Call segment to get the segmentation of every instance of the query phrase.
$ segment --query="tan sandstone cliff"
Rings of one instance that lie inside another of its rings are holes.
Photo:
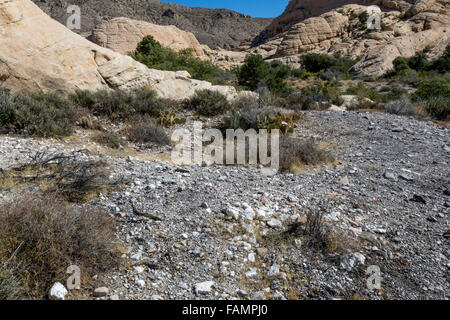
[[[48,16],[29,0],[0,0],[0,84],[16,91],[26,89],[35,89],[69,91],[77,88],[94,90],[99,89],[118,89],[127,90],[143,86],[148,86],[152,88],[162,97],[177,99],[182,99],[190,96],[198,89],[207,88],[223,92],[232,100],[237,94],[233,87],[223,86],[213,86],[208,82],[190,79],[188,72],[172,72],[149,69],[142,64],[137,62],[130,57],[99,46],[74,33],[64,26]]]
[[[95,28],[92,34],[92,41],[97,44],[123,54],[126,54],[135,50],[137,45],[145,36],[150,35],[154,37],[156,41],[160,42],[164,46],[172,49],[177,52],[188,48],[192,49],[195,56],[204,57],[205,53],[201,45],[192,33],[181,30],[174,26],[164,26],[142,21],[135,20],[122,17],[118,17],[102,23]]]

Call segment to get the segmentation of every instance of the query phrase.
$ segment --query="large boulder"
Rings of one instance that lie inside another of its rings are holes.
[[[192,49],[195,56],[201,57],[205,56],[204,50],[196,38],[192,33],[181,30],[174,26],[164,26],[142,21],[135,20],[122,17],[118,17],[102,23],[95,28],[92,34],[92,41],[97,44],[123,54],[127,54],[135,50],[137,45],[145,36],[150,35],[164,46],[172,49],[177,52],[186,49]]]
[[[176,99],[182,99],[192,96],[196,90],[205,88],[213,90],[224,91],[222,86],[212,86],[209,82],[192,80],[186,72],[171,72],[150,69],[130,57],[99,46],[74,33],[64,26],[51,18],[29,0],[0,0],[0,84],[16,91],[27,89],[32,90],[40,89],[45,90],[70,91],[77,89],[87,89],[91,90],[106,89],[130,90],[141,87],[147,86],[158,92],[161,97],[168,97]],[[230,89],[228,98],[233,99],[236,95],[235,88]]]

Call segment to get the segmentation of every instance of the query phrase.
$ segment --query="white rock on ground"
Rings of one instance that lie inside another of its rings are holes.
[[[198,283],[194,285],[194,292],[197,294],[209,294],[212,290],[212,286],[214,286],[215,282],[213,281],[203,281],[205,282]]]
[[[54,283],[49,292],[49,298],[52,300],[64,300],[66,295],[68,294],[68,292],[64,285],[59,282],[55,282],[57,283]]]

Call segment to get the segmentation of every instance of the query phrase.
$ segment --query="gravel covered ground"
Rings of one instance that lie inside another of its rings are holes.
[[[340,299],[359,298],[382,299],[446,299],[450,297],[449,191],[450,133],[448,127],[409,118],[378,113],[334,112],[306,112],[295,135],[316,139],[333,152],[337,159],[335,164],[313,168],[303,168],[299,174],[262,175],[259,168],[226,166],[203,167],[199,164],[181,167],[162,160],[147,160],[150,156],[99,155],[94,152],[92,158],[101,158],[109,163],[114,173],[131,180],[125,189],[102,196],[94,202],[108,209],[119,221],[117,235],[123,250],[124,267],[119,270],[112,270],[100,280],[109,290],[106,299]],[[0,136],[0,168],[4,169],[25,161],[37,151],[67,151],[83,148],[83,142],[41,140]],[[324,213],[326,224],[334,228],[337,249],[331,252],[311,247],[303,227],[307,211]],[[378,266],[381,272],[380,288],[370,290],[367,284],[374,276],[366,273],[369,266]],[[0,200],[14,197],[11,191],[0,189]]]

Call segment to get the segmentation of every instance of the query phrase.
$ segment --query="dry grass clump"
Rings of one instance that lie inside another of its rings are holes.
[[[295,171],[295,168],[303,166],[318,165],[324,163],[331,163],[335,161],[334,156],[329,152],[321,148],[314,142],[310,140],[303,140],[287,136],[284,136],[280,141],[280,171]]]
[[[6,263],[0,263],[0,300],[8,300],[19,299],[21,295],[22,291],[20,284],[18,280],[9,268],[7,268],[8,264]]]
[[[117,135],[113,133],[105,132],[100,132],[93,137],[93,140],[99,144],[108,147],[112,149],[118,149],[122,146],[123,146],[125,142]]]
[[[347,240],[338,230],[333,228],[324,221],[324,210],[311,210],[306,213],[307,220],[305,226],[305,232],[308,237],[308,246],[314,249],[320,250],[326,253],[334,253],[341,252],[345,251]]]
[[[16,185],[33,184],[39,186],[42,191],[49,193],[55,193],[63,197],[69,201],[81,201],[94,197],[100,192],[105,193],[117,187],[122,181],[119,180],[113,181],[109,178],[110,172],[106,163],[102,161],[92,160],[79,160],[88,154],[88,150],[80,150],[69,154],[51,153],[53,154],[37,153],[30,162],[7,171],[0,175],[0,185],[10,187]]]
[[[143,117],[134,117],[132,121],[127,124],[124,130],[125,135],[127,136],[128,140],[137,143],[154,143],[158,145],[170,145],[170,140],[163,128],[154,123],[149,117]]]
[[[9,202],[0,205],[0,265],[0,299],[40,299],[45,298],[50,288],[55,281],[60,281],[64,283],[68,276],[66,270],[71,265],[77,265],[81,270],[82,281],[88,279],[95,275],[117,266],[119,261],[115,241],[115,226],[113,218],[108,214],[100,209],[87,206],[77,206],[69,204],[56,195],[49,196],[26,194]]]

